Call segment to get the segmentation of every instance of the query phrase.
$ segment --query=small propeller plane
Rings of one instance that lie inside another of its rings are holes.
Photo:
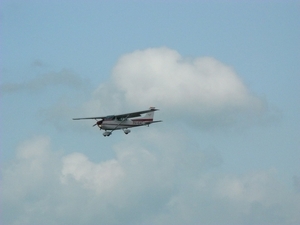
[[[151,107],[147,110],[134,112],[116,115],[110,115],[102,117],[95,117],[77,118],[73,118],[73,120],[95,119],[97,122],[92,126],[97,126],[102,130],[106,130],[103,134],[104,137],[109,136],[111,135],[113,131],[122,129],[126,135],[127,134],[128,134],[132,131],[129,128],[141,126],[148,126],[153,123],[162,122],[161,120],[154,121],[153,119],[154,115],[154,112],[158,110],[154,107]],[[142,114],[146,114],[143,116],[142,118]]]

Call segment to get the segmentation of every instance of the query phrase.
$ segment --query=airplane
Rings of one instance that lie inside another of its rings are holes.
[[[104,137],[107,137],[111,135],[113,131],[122,129],[126,135],[130,133],[132,131],[131,130],[127,128],[130,128],[142,126],[148,126],[153,123],[162,122],[162,120],[153,121],[154,113],[154,112],[159,110],[154,107],[151,107],[147,110],[140,111],[128,113],[116,115],[112,115],[96,117],[77,118],[73,118],[73,120],[77,120],[94,119],[97,121],[93,126],[98,126],[101,130],[105,130],[103,134]],[[141,114],[146,114],[142,117],[141,118]]]

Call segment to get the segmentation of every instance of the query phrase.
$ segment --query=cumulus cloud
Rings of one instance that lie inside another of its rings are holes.
[[[103,192],[108,191],[116,185],[118,180],[124,176],[123,171],[119,163],[115,160],[110,160],[101,164],[91,163],[85,155],[78,153],[74,153],[64,158],[62,163],[63,165],[62,171],[61,178],[62,183],[67,183],[69,178],[73,178],[78,182],[82,183],[84,187],[95,191],[100,194]]]
[[[35,212],[40,214],[48,210],[48,201],[56,188],[60,167],[59,159],[58,155],[51,150],[50,139],[47,137],[40,136],[24,142],[17,148],[17,156],[12,162],[8,162],[1,168],[2,182],[2,196],[1,201],[2,207],[2,224],[22,224],[37,223],[38,220],[44,220],[40,217],[35,218]],[[47,221],[47,215],[44,219]]]
[[[134,51],[121,57],[113,69],[110,81],[100,85],[94,93],[92,100],[85,105],[90,111],[102,113],[106,113],[103,109],[113,111],[138,109],[153,106],[162,107],[164,111],[168,111],[168,117],[178,118],[184,115],[195,123],[195,121],[207,126],[230,124],[246,116],[258,115],[264,111],[266,106],[264,101],[251,93],[236,73],[233,68],[211,57],[187,58],[182,56],[174,50],[164,47]]]
[[[215,168],[222,166],[222,155],[215,149],[205,149],[178,131],[169,127],[157,130],[154,126],[150,129],[140,129],[138,138],[130,136],[111,147],[116,156],[96,163],[83,154],[74,152],[64,156],[51,146],[51,141],[49,137],[38,136],[19,145],[16,158],[1,169],[3,196],[2,200],[3,210],[2,224],[189,224],[296,224],[300,222],[300,196],[298,191],[292,192],[277,179],[276,171],[270,170],[253,172],[239,175],[235,174],[216,172]],[[180,118],[184,121],[207,126],[221,126],[234,123],[242,117],[256,115],[264,111],[265,103],[250,92],[232,68],[212,58],[206,57],[191,59],[182,57],[178,52],[167,48],[153,48],[127,54],[120,58],[113,70],[111,78],[108,82],[100,85],[95,91],[91,100],[83,104],[82,116],[90,116],[137,110],[154,106],[162,108],[158,115],[164,118]],[[81,80],[71,75],[58,75],[53,76],[47,75],[16,87],[7,88],[7,92],[31,90],[39,90],[49,85],[65,84],[73,86],[80,85]],[[72,109],[64,106],[68,101],[61,101],[49,114],[54,121],[63,114],[67,117],[72,114]],[[295,188],[299,186],[296,177]]]
[[[138,143],[134,138],[119,143],[112,148],[115,153],[115,158],[99,162],[93,162],[82,153],[74,153],[64,156],[51,149],[50,139],[46,137],[38,137],[21,144],[18,149],[16,159],[2,168],[3,208],[2,224],[295,224],[299,223],[300,197],[299,193],[291,191],[277,180],[275,170],[259,171],[240,175],[217,173],[211,170],[215,165],[203,149],[197,148],[187,148],[189,140],[184,140],[178,136],[171,142],[167,142],[171,137],[170,133],[158,132],[150,134],[144,132],[141,139]],[[149,134],[154,142],[149,142]]]
[[[45,121],[50,121],[60,129],[67,128],[70,124],[63,123],[70,114],[75,117],[103,115],[128,112],[147,108],[151,106],[155,106],[161,109],[160,116],[165,121],[176,119],[204,129],[224,126],[251,121],[258,118],[267,111],[267,103],[253,94],[246,86],[233,68],[211,57],[188,58],[181,55],[176,51],[165,47],[161,47],[135,51],[121,56],[114,67],[108,81],[100,84],[92,94],[90,100],[82,99],[71,106],[72,99],[61,99],[56,104],[41,111]],[[24,83],[1,84],[1,92],[5,94],[26,91],[32,92],[45,89],[47,87],[61,85],[83,89],[87,83],[77,75],[67,70],[62,70],[61,72],[44,74]],[[84,102],[80,107],[79,101]]]
[[[2,94],[16,93],[21,92],[33,92],[40,91],[48,87],[54,86],[61,85],[78,88],[83,88],[86,86],[86,82],[83,80],[77,75],[70,71],[66,70],[61,70],[63,71],[43,74],[36,77],[26,82],[20,83],[7,83],[1,84],[0,89]]]

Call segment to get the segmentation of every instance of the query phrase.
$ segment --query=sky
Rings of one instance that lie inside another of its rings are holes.
[[[150,1],[92,1],[2,0],[0,19],[1,75],[0,79],[1,105],[1,140],[1,224],[43,225],[60,224],[155,224],[159,225],[174,224],[191,225],[240,224],[259,225],[276,224],[300,224],[300,106],[299,102],[300,68],[300,1],[164,1],[160,0]],[[104,116],[148,109],[151,105],[157,108],[155,119],[164,121],[147,127],[134,128],[128,136],[117,130],[109,137],[104,137],[98,127],[92,127],[95,121],[72,121],[74,117]]]

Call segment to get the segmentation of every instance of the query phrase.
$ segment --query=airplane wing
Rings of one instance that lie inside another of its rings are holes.
[[[113,115],[118,118],[130,118],[142,116],[140,115],[143,114],[153,111],[157,111],[159,109],[153,108],[151,108],[147,110],[134,112],[122,114],[117,115]],[[93,117],[77,118],[73,118],[73,120],[91,119],[103,119],[107,117],[108,116],[103,116],[105,117]]]
[[[107,117],[87,117],[85,118],[73,118],[73,120],[77,120],[88,119],[103,119]]]
[[[160,109],[150,108],[150,109],[142,111],[132,112],[133,113],[128,113],[116,115],[114,115],[118,118],[130,118],[142,116],[140,115],[143,114],[153,111],[156,111]]]

